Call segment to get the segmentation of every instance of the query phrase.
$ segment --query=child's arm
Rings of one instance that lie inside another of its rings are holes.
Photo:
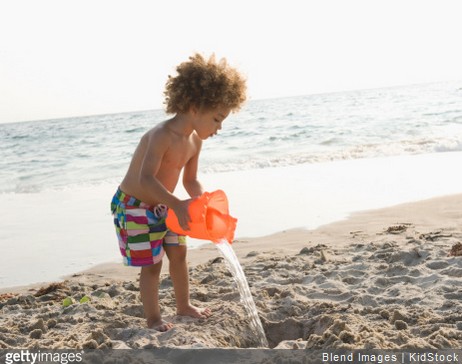
[[[200,148],[196,155],[193,156],[187,163],[184,168],[183,175],[183,184],[185,189],[192,198],[198,197],[204,193],[204,189],[200,182],[199,182],[197,178],[198,164]]]
[[[189,230],[188,224],[190,220],[188,209],[190,200],[180,200],[172,193],[155,177],[158,173],[164,156],[170,145],[170,139],[168,133],[157,132],[150,135],[146,135],[147,141],[147,145],[144,157],[140,171],[139,180],[140,185],[143,190],[150,194],[153,200],[166,205],[174,210],[180,225],[185,230]]]

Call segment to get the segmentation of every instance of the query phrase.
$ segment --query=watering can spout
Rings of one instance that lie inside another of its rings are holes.
[[[223,190],[219,190],[212,192],[207,192],[190,202],[189,209],[190,220],[189,225],[189,230],[182,229],[178,222],[177,216],[172,209],[169,209],[166,221],[167,227],[172,231],[178,234],[187,235],[191,237],[199,239],[210,240],[215,243],[226,240],[230,243],[233,241],[235,228],[237,223],[237,219],[229,215],[228,200]]]

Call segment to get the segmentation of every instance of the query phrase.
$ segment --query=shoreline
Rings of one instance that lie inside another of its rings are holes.
[[[442,229],[441,224],[432,222],[432,215],[438,223],[445,217],[449,217],[453,220],[460,219],[460,226],[462,230],[462,211],[457,209],[462,207],[462,194],[457,194],[433,198],[425,200],[400,204],[394,206],[378,209],[361,211],[353,213],[344,219],[324,225],[312,230],[297,228],[285,230],[265,236],[255,237],[243,237],[235,240],[232,245],[238,258],[242,259],[254,251],[264,251],[267,246],[269,250],[282,254],[291,253],[297,253],[308,243],[316,242],[318,244],[327,244],[333,248],[338,248],[347,241],[354,242],[356,236],[378,234],[381,228],[386,228],[393,225],[411,224],[425,232]],[[219,250],[210,242],[201,246],[188,250],[188,261],[191,267],[195,267],[219,256]],[[86,273],[97,274],[109,280],[112,274],[121,271],[117,268],[125,270],[135,270],[136,272],[129,272],[127,277],[135,277],[138,273],[138,269],[124,266],[120,263],[111,263],[107,262],[78,273]],[[418,218],[412,216],[415,209],[419,210]],[[165,263],[161,271],[166,274],[168,267]],[[285,241],[277,247],[276,241]],[[368,222],[364,226],[364,221]],[[447,227],[452,227],[452,223]]]
[[[220,188],[227,193],[229,201],[230,214],[238,219],[235,236],[253,238],[293,228],[313,229],[345,218],[356,211],[369,210],[461,192],[462,176],[456,167],[462,163],[462,151],[436,154],[352,160],[271,168],[258,170],[229,172],[198,176],[209,192]],[[0,247],[6,256],[19,258],[5,260],[0,269],[0,287],[12,287],[37,282],[51,281],[108,261],[119,262],[120,258],[108,205],[116,188],[108,182],[96,185],[72,186],[62,190],[47,190],[39,193],[3,195],[3,208],[9,212],[4,218]],[[18,257],[17,245],[26,247]],[[182,190],[178,187],[177,196],[183,198]],[[18,263],[28,269],[17,270]],[[189,239],[190,246],[196,244],[193,239]],[[26,220],[27,228],[23,228]]]
[[[356,236],[378,234],[381,227],[392,225],[411,224],[423,230],[442,229],[439,222],[444,218],[449,218],[453,222],[459,220],[459,225],[462,230],[462,213],[457,209],[462,207],[462,194],[455,194],[400,204],[383,208],[360,211],[352,213],[346,218],[320,226],[315,229],[294,228],[263,236],[255,237],[244,237],[236,239],[232,245],[237,256],[240,260],[253,251],[264,251],[266,247],[271,250],[280,253],[296,253],[308,243],[315,241],[320,244],[327,244],[336,249],[347,241],[351,243]],[[127,267],[121,263],[111,262],[101,263],[89,268],[66,275],[57,280],[0,288],[0,294],[7,293],[24,293],[54,282],[69,280],[88,275],[109,280],[117,280],[136,279],[139,273],[139,267]],[[188,250],[188,261],[190,269],[220,256],[219,252],[212,242],[206,242],[202,245]],[[164,264],[162,268],[162,274],[168,274],[168,264]],[[284,241],[279,247],[275,241]],[[455,225],[452,222],[449,226]],[[418,210],[418,214],[413,213]]]

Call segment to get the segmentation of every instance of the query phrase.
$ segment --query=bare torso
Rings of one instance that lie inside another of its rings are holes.
[[[152,170],[152,175],[169,191],[173,193],[178,182],[181,171],[190,160],[200,152],[200,140],[194,131],[187,136],[175,132],[169,128],[168,121],[160,124],[149,131],[142,137],[135,151],[127,172],[120,186],[123,192],[151,205],[156,205],[161,202],[152,197],[152,193],[147,193],[140,183],[140,177],[143,169],[143,165],[147,160],[159,158],[159,166],[157,173]],[[163,144],[167,146],[162,155],[152,155],[153,144],[160,135]]]

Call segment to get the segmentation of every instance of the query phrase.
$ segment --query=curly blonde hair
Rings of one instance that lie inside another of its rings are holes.
[[[169,76],[164,90],[166,110],[167,113],[183,113],[188,111],[192,105],[203,110],[210,110],[219,107],[225,107],[233,111],[239,110],[241,106],[246,99],[246,82],[242,75],[235,69],[229,66],[225,58],[217,62],[213,54],[208,60],[201,55],[197,53],[189,58],[189,61],[181,63],[176,69],[177,73],[175,77]]]

